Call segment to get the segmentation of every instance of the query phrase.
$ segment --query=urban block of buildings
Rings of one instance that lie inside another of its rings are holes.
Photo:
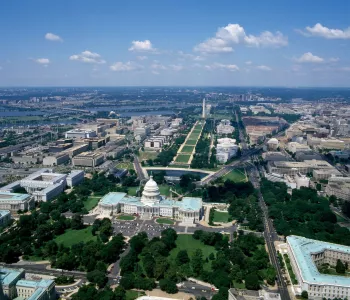
[[[2,287],[2,291],[0,288],[0,299],[33,300],[56,300],[56,295],[55,284],[54,280],[49,279],[33,280],[29,280],[25,279],[25,269],[17,269],[1,268],[0,266],[0,287]]]
[[[48,201],[62,193],[67,186],[72,187],[78,184],[83,181],[84,177],[84,171],[76,170],[71,171],[71,173],[67,174],[54,173],[52,169],[46,169],[44,168],[30,175],[23,179],[10,184],[0,188],[3,193],[2,194],[5,200],[7,196],[7,201],[10,204],[17,199],[21,200],[18,205],[22,207],[17,209],[31,209],[28,206],[27,199],[24,195],[23,197],[18,196],[19,194],[12,193],[16,188],[23,187],[27,192],[29,194],[33,196],[35,201]],[[22,194],[28,196],[30,195]],[[2,201],[5,203],[6,201]]]
[[[144,187],[141,198],[129,196],[126,193],[114,192],[109,193],[102,198],[99,203],[97,209],[98,213],[104,216],[109,217],[114,214],[121,213],[139,215],[143,218],[162,217],[170,217],[188,224],[192,224],[198,222],[202,218],[203,212],[202,198],[185,197],[180,201],[172,200],[160,195],[159,189],[157,184],[151,175],[149,180]]]
[[[287,161],[269,161],[267,164],[268,173],[272,173],[294,175],[298,173],[306,174],[312,172],[314,177],[317,179],[326,179],[332,175],[330,174],[337,174],[340,172],[326,161],[322,160],[307,160],[303,162]],[[323,171],[327,171],[326,173],[316,172],[320,170]]]
[[[350,295],[350,277],[326,274],[322,274],[318,271],[318,267],[326,263],[332,266],[336,266],[338,258],[344,264],[350,264],[350,247],[336,244],[319,241],[297,236],[287,236],[287,249],[293,270],[296,276],[298,283],[295,289],[296,294],[300,295],[302,291],[307,291],[309,299],[320,299],[324,298],[328,299],[332,299],[336,298],[341,299],[349,299]]]

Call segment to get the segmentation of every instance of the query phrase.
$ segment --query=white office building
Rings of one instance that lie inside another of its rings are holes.
[[[237,152],[239,148],[237,144],[235,139],[227,138],[222,138],[217,140],[218,142],[217,146],[216,147],[216,158],[218,162],[222,163],[226,163],[228,160],[237,155]]]
[[[230,120],[223,119],[218,126],[217,124],[216,130],[218,135],[231,134],[233,133],[235,129],[231,124]]]
[[[15,213],[19,210],[29,210],[34,207],[34,200],[32,196],[27,194],[23,194],[7,192],[0,192],[0,210],[8,210],[12,212],[13,213]]]
[[[336,244],[319,241],[297,236],[287,236],[287,249],[292,267],[298,282],[294,289],[295,293],[300,295],[302,291],[308,291],[308,299],[332,299],[336,298],[341,299],[349,299],[350,295],[350,277],[326,274],[323,274],[318,271],[318,267],[325,263],[335,267],[339,259],[344,264],[350,265],[350,247]]]
[[[67,139],[69,138],[78,139],[84,139],[88,138],[97,137],[97,135],[96,131],[88,129],[73,129],[69,131],[68,130],[65,134],[65,138]]]

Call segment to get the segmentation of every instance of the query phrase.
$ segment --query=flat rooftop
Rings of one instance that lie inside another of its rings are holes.
[[[350,277],[340,276],[325,274],[321,274],[318,270],[311,256],[314,253],[319,253],[328,250],[345,253],[350,255],[350,247],[336,244],[319,241],[297,236],[287,236],[287,242],[291,247],[303,280],[311,284],[330,285],[346,286],[350,286]]]
[[[31,196],[28,194],[13,193],[9,192],[0,192],[0,201],[23,201],[29,198]]]
[[[10,214],[10,211],[8,210],[0,210],[0,218],[9,214]]]
[[[3,285],[8,285],[12,283],[24,270],[22,269],[16,269],[0,268],[0,283]]]

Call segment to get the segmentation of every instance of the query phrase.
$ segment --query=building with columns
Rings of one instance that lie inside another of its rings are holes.
[[[113,192],[109,193],[101,199],[98,205],[98,212],[102,215],[111,216],[119,213],[139,215],[144,218],[161,217],[167,217],[188,223],[192,223],[199,222],[203,214],[202,198],[185,197],[180,201],[172,200],[160,195],[159,188],[156,182],[154,181],[151,175],[149,180],[145,185],[141,197],[133,197],[126,194],[127,193]]]

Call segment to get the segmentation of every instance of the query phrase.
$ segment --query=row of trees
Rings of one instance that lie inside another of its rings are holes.
[[[177,233],[172,229],[168,229],[163,231],[160,238],[156,237],[151,240],[148,240],[147,234],[143,232],[133,237],[130,241],[130,251],[127,255],[123,257],[120,264],[122,277],[120,285],[126,289],[136,288],[148,290],[155,288],[155,281],[159,280],[160,288],[169,293],[174,293],[177,291],[176,284],[190,277],[194,277],[213,284],[219,288],[228,289],[234,280],[241,282],[245,281],[246,287],[250,289],[259,289],[260,282],[265,280],[270,284],[274,284],[275,276],[275,271],[269,262],[268,256],[264,248],[264,240],[252,234],[246,235],[240,234],[230,245],[228,238],[219,233],[198,230],[193,234],[193,238],[199,240],[205,245],[211,246],[215,247],[216,255],[213,251],[208,257],[205,257],[201,249],[195,249],[191,255],[185,250],[180,250],[174,260],[171,258],[170,253],[176,246]]]
[[[294,234],[314,239],[346,245],[350,245],[350,232],[345,228],[338,225],[336,216],[330,209],[328,198],[318,196],[317,191],[312,189],[303,187],[299,190],[294,189],[292,195],[287,193],[287,186],[283,183],[277,183],[262,179],[261,184],[261,190],[269,210],[269,215],[274,221],[275,227],[278,233],[285,236]]]

